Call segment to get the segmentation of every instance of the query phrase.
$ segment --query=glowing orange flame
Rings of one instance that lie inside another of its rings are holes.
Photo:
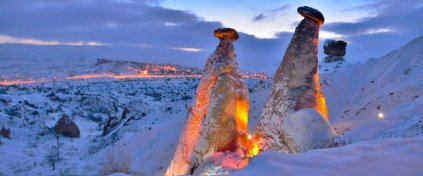
[[[248,117],[249,103],[248,101],[239,99],[237,100],[236,101],[236,123],[238,127],[238,129],[245,131],[247,130]]]
[[[324,117],[327,122],[328,120],[328,112],[326,104],[324,95],[323,95],[321,90],[319,78],[318,73],[316,73],[314,77],[316,85],[315,84],[318,94],[316,95],[317,101],[317,105],[313,108],[320,112],[323,117]]]
[[[255,156],[259,154],[259,146],[257,142],[254,142],[252,147],[249,152],[249,156],[251,157]]]

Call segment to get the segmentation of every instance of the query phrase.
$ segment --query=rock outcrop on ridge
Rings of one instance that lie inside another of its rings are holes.
[[[337,41],[333,40],[326,40],[324,46],[323,45],[324,50],[324,54],[329,55],[324,58],[324,62],[327,63],[335,62],[340,61],[345,61],[344,57],[346,53],[347,42],[340,40]]]
[[[320,84],[318,74],[318,39],[320,27],[324,22],[324,17],[318,10],[306,6],[298,8],[298,13],[305,17],[297,27],[290,43],[287,49],[281,64],[276,73],[273,82],[270,95],[263,111],[261,117],[256,126],[254,138],[261,151],[270,150],[276,150],[289,153],[296,153],[302,151],[302,147],[291,136],[287,134],[283,126],[284,118],[304,108],[312,108],[319,112],[327,122],[328,118],[327,109],[324,96],[320,88]],[[297,128],[308,128],[306,126]]]
[[[247,128],[249,104],[248,90],[244,81],[240,74],[234,50],[233,42],[239,38],[237,33],[233,28],[216,29],[213,35],[221,40],[216,49],[209,57],[206,64],[204,72],[197,90],[195,99],[192,105],[189,109],[185,126],[182,130],[178,144],[172,161],[166,172],[166,176],[183,175],[193,173],[196,168],[200,166],[202,162],[212,156],[214,152],[221,152],[228,151],[237,152],[241,151],[246,153],[248,149]]]

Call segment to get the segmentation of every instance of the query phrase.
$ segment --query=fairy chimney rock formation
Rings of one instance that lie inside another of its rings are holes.
[[[295,32],[283,58],[282,62],[275,75],[270,95],[263,111],[261,117],[256,126],[254,138],[261,151],[268,150],[276,150],[289,153],[294,153],[301,152],[301,148],[292,137],[287,134],[283,126],[284,118],[304,108],[310,108],[314,109],[321,114],[325,121],[328,119],[327,109],[324,96],[320,88],[320,84],[318,74],[318,39],[320,27],[324,22],[324,17],[319,11],[310,7],[305,6],[297,8],[298,13],[305,17],[296,28]],[[301,126],[297,128],[307,128]]]
[[[195,99],[189,110],[188,116],[184,127],[182,130],[174,157],[169,166],[166,172],[166,176],[183,175],[193,173],[203,162],[212,156],[214,152],[221,152],[230,151],[234,152],[243,151],[247,152],[246,139],[247,141],[247,128],[249,103],[248,100],[248,90],[244,81],[240,74],[234,50],[233,42],[239,38],[238,34],[234,29],[228,28],[214,30],[214,36],[220,39],[219,44],[216,49],[209,57],[205,66],[204,72],[197,90]]]
[[[345,41],[339,40],[338,41],[334,40],[326,40],[324,46],[323,45],[324,50],[324,54],[329,55],[324,58],[324,62],[327,63],[335,62],[340,61],[345,61],[344,57],[346,53],[346,48],[347,44]]]

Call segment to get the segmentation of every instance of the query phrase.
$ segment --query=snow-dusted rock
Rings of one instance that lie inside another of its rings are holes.
[[[54,127],[55,133],[64,135],[65,136],[73,138],[79,138],[80,136],[80,131],[77,125],[76,124],[68,115],[64,114],[59,120],[55,126]]]
[[[109,133],[112,129],[118,126],[119,122],[119,120],[115,117],[109,117],[106,123],[103,127],[103,135],[105,135]]]
[[[81,104],[82,108],[87,111],[91,113],[102,113],[109,114],[107,113],[117,112],[117,102],[111,98],[99,96],[98,95],[94,95],[92,96],[88,96],[83,98]]]
[[[125,119],[126,117],[127,116],[137,116],[133,118],[140,118],[143,116],[144,116],[149,113],[149,111],[150,107],[147,104],[147,103],[141,100],[133,100],[128,103],[127,107],[124,107],[124,110],[122,114],[122,119],[124,119],[123,116],[125,113],[126,111],[126,114]]]
[[[271,92],[264,109],[261,118],[258,123],[255,130],[255,139],[262,150],[277,150],[285,152],[293,152],[291,145],[294,145],[293,141],[285,140],[288,137],[282,127],[283,119],[296,111],[305,108],[313,108],[320,112],[326,120],[328,119],[327,110],[324,96],[320,89],[320,84],[318,74],[318,39],[320,26],[324,21],[323,15],[318,11],[309,7],[299,7],[298,12],[305,17],[296,28],[294,35],[287,49],[282,62],[277,71],[274,78]]]
[[[213,35],[221,40],[216,49],[209,57],[206,64],[204,73],[199,84],[194,102],[189,111],[186,123],[182,131],[174,157],[166,173],[167,176],[186,174],[193,171],[205,160],[215,152],[228,150],[235,151],[239,149],[246,151],[248,111],[248,90],[240,74],[234,50],[233,41],[239,38],[237,33],[234,29],[227,28],[223,29],[217,29]]]
[[[334,131],[330,125],[319,112],[313,109],[309,108],[305,108],[285,117],[281,128],[285,131],[289,141],[295,142],[289,150],[297,152],[303,152],[312,149],[321,148],[327,146],[326,144],[328,143],[336,137],[336,135]]]
[[[122,128],[130,123],[134,120],[138,120],[147,115],[148,113],[148,106],[142,101],[131,101],[128,106],[124,106],[122,110],[122,112],[119,119],[118,118],[110,115],[103,127],[103,135],[106,135],[113,131],[117,131],[118,129]]]

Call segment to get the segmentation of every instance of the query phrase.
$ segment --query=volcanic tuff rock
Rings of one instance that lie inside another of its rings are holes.
[[[297,12],[301,15],[306,18],[312,19],[319,23],[319,25],[321,25],[323,24],[325,20],[323,14],[319,11],[313,8],[306,6],[302,6],[304,7],[299,7],[297,10]]]
[[[323,15],[318,10],[308,7],[299,7],[298,11],[304,18],[297,27],[290,43],[287,49],[282,62],[278,69],[274,78],[271,93],[268,99],[260,119],[255,130],[255,139],[261,150],[277,150],[290,153],[298,152],[296,141],[291,138],[285,131],[282,125],[285,117],[304,108],[312,108],[320,112],[326,120],[328,118],[326,105],[324,96],[320,89],[320,84],[318,74],[318,38],[320,26],[324,21]]]
[[[55,133],[64,135],[65,136],[73,138],[79,138],[80,136],[80,131],[78,127],[75,123],[68,115],[64,114],[56,124],[54,127]]]
[[[203,75],[197,90],[195,99],[189,110],[186,124],[182,130],[177,148],[173,159],[165,174],[169,176],[178,175],[183,175],[194,172],[198,166],[215,152],[230,151],[237,151],[241,150],[246,152],[248,111],[248,90],[240,74],[234,50],[233,42],[238,39],[238,34],[234,29],[226,28],[224,29],[217,29],[214,33],[215,37],[219,38],[220,42],[215,51],[209,57],[206,64]]]
[[[81,107],[85,110],[92,113],[103,113],[107,114],[110,113],[117,112],[117,101],[113,99],[108,97],[104,97],[99,95],[90,95],[82,98]]]
[[[324,54],[332,56],[345,56],[347,43],[346,42],[341,40],[337,41],[333,40],[325,40],[324,49]]]
[[[324,54],[328,55],[329,56],[325,57],[325,62],[327,63],[339,61],[345,61],[343,57],[344,55],[345,57],[347,43],[346,42],[341,40],[337,41],[333,40],[326,40],[324,46]]]
[[[336,134],[330,125],[319,112],[313,109],[309,108],[305,108],[285,117],[283,122],[282,127],[289,138],[285,139],[287,144],[292,144],[292,149],[295,153],[302,152],[313,149],[326,147],[330,145],[335,138]],[[291,140],[295,143],[290,143]]]
[[[6,128],[3,126],[0,130],[0,136],[10,139],[11,139],[11,134],[10,136],[11,133],[10,128]]]

